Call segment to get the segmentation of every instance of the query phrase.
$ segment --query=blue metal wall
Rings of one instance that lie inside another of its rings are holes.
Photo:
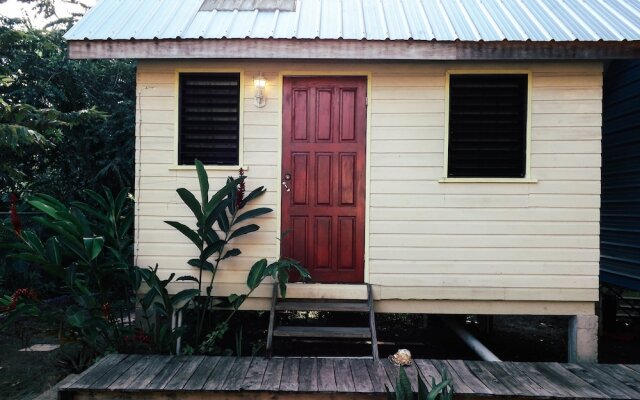
[[[600,266],[602,283],[608,283],[640,291],[640,60],[611,62],[605,70],[603,100],[602,161],[601,245],[601,253]]]

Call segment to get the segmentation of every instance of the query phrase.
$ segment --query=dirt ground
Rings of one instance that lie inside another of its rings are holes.
[[[60,364],[60,354],[59,350],[48,352],[20,352],[21,342],[14,336],[0,334],[0,398],[10,400],[31,400],[71,373]],[[54,338],[41,337],[32,339],[32,344],[55,342]]]
[[[494,318],[492,330],[484,328],[481,320],[469,318],[459,321],[500,358],[506,361],[566,361],[567,337],[567,319],[559,317],[527,317],[499,316]],[[400,347],[410,349],[413,355],[420,358],[477,359],[476,355],[447,327],[437,318],[426,318],[414,315],[378,315],[377,320],[380,355],[384,357],[394,353]],[[0,398],[8,400],[31,400],[70,373],[60,360],[60,351],[19,353],[20,341],[12,336],[0,333]],[[293,341],[279,342],[275,339],[275,354],[281,356],[292,355],[305,356],[370,356],[370,345],[363,343],[341,342]],[[600,338],[600,362],[613,363],[640,363],[640,336],[630,328],[621,325],[620,329]],[[250,354],[249,342],[258,340],[265,341],[268,313],[241,313],[238,323],[244,326],[244,341],[247,345],[245,356]],[[322,313],[319,318],[326,325],[337,323],[359,325],[366,324],[366,316],[362,319]],[[32,337],[32,343],[51,343],[54,337]],[[303,323],[305,318],[295,317],[296,323]],[[249,326],[258,326],[262,329],[248,330]],[[232,339],[227,345],[234,348]]]

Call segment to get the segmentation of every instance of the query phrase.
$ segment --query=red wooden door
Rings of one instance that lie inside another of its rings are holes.
[[[282,232],[288,231],[282,242],[282,255],[299,261],[310,270],[313,281],[327,283],[364,283],[365,181],[366,110],[366,77],[293,77],[284,79],[283,121],[282,200]]]

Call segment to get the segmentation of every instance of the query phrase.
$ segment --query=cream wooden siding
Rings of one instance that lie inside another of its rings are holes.
[[[259,204],[279,210],[279,180],[281,121],[280,76],[293,71],[297,74],[366,74],[370,76],[368,144],[368,229],[365,280],[377,286],[375,292],[378,299],[593,302],[597,300],[599,240],[601,95],[602,72],[600,63],[475,64],[441,63],[405,64],[333,64],[251,62],[141,61],[138,68],[137,219],[136,261],[142,266],[159,264],[162,274],[196,274],[185,262],[195,254],[193,245],[162,221],[175,220],[194,224],[174,189],[181,187],[197,190],[196,171],[171,169],[175,155],[177,108],[176,70],[240,70],[244,74],[243,164],[248,167],[247,189],[263,184],[268,191]],[[535,183],[439,183],[444,174],[445,76],[448,69],[531,70],[532,78],[531,178],[539,180]],[[219,295],[241,290],[249,266],[260,257],[276,258],[278,254],[279,218],[276,212],[259,219],[262,229],[235,242],[244,254],[224,263],[217,277]],[[252,78],[261,72],[268,80],[266,108],[254,108]],[[222,185],[226,176],[238,173],[234,170],[210,170],[212,189]],[[260,289],[257,296],[269,296],[269,288]]]

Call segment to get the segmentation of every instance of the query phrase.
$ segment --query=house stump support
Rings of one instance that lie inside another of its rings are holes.
[[[598,317],[595,315],[576,315],[570,317],[568,329],[568,360],[570,363],[583,362],[598,362]]]

